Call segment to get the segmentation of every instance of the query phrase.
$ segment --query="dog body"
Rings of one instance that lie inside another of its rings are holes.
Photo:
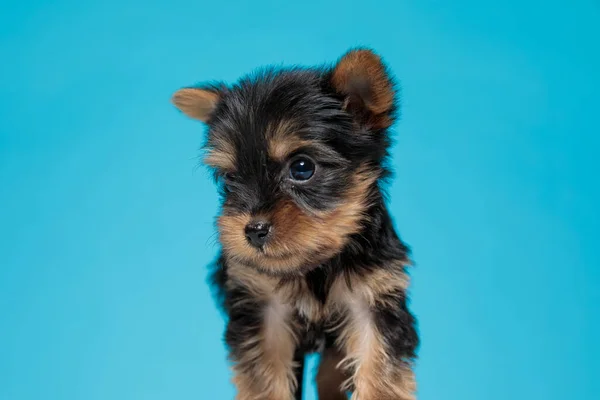
[[[233,85],[207,85],[179,90],[172,98],[177,108],[208,125],[205,163],[213,169],[223,198],[222,209],[217,222],[222,250],[214,277],[229,318],[225,338],[230,351],[238,400],[291,400],[298,394],[302,355],[313,350],[323,353],[317,379],[320,400],[346,399],[345,391],[351,391],[354,400],[415,399],[415,382],[412,367],[418,343],[415,319],[407,307],[409,250],[396,233],[385,203],[382,185],[390,174],[386,165],[389,145],[388,127],[394,122],[397,110],[395,86],[380,58],[368,49],[350,50],[334,67],[310,68],[266,69]]]

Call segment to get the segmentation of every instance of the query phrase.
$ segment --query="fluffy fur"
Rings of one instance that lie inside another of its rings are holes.
[[[378,55],[367,49],[356,49],[347,53],[332,67],[266,69],[242,79],[234,85],[214,84],[180,89],[172,98],[179,110],[208,125],[204,162],[213,170],[222,195],[222,209],[217,222],[222,250],[214,277],[229,319],[225,338],[230,351],[238,400],[290,400],[301,393],[302,360],[305,352],[320,351],[323,355],[317,379],[320,400],[344,399],[350,391],[354,400],[415,399],[415,381],[412,369],[418,342],[415,319],[407,307],[409,250],[396,233],[386,206],[382,186],[389,174],[387,166],[390,128],[397,114],[397,91],[387,69]],[[268,239],[261,247],[252,246],[245,233],[246,226],[257,219],[270,223]],[[299,157],[309,158],[316,165],[314,174],[309,180],[300,182],[290,178],[290,164]]]

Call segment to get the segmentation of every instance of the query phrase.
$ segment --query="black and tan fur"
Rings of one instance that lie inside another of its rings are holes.
[[[222,250],[214,278],[229,318],[226,339],[233,367],[238,400],[292,400],[300,391],[298,379],[304,353],[312,351],[323,352],[317,379],[320,400],[345,399],[347,391],[356,400],[415,400],[415,381],[413,367],[418,340],[414,318],[407,306],[409,250],[396,234],[386,206],[382,186],[390,172],[386,165],[390,140],[388,130],[397,115],[396,88],[380,57],[365,48],[347,52],[333,67],[266,69],[245,78],[234,85],[215,84],[181,89],[173,97],[174,104],[187,115],[208,125],[205,162],[214,170],[223,197],[222,210],[217,221]],[[315,161],[314,175],[307,181],[299,182],[289,178],[290,163],[300,155]],[[258,219],[270,223],[268,240],[260,247],[251,246],[245,232],[246,225]]]

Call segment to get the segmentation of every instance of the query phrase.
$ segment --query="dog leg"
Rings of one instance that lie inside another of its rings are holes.
[[[227,330],[226,339],[231,351],[230,357],[233,362],[234,377],[233,381],[238,391],[236,400],[293,400],[295,391],[297,387],[296,368],[294,361],[294,355],[296,347],[296,339],[291,322],[291,311],[289,307],[276,301],[260,301],[251,297],[240,296],[230,310],[230,318]]]
[[[362,286],[357,282],[354,291],[347,291],[345,298],[345,317],[340,327],[338,343],[347,355],[341,363],[352,376],[347,382],[346,388],[353,390],[352,400],[415,400],[416,385],[412,365],[418,343],[414,317],[407,308],[405,290],[401,285],[394,285],[393,276],[384,279],[376,279],[374,274],[371,278],[363,278]],[[381,272],[378,278],[382,278],[389,272]]]

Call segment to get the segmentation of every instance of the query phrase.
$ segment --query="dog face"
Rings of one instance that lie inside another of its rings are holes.
[[[388,147],[387,128],[394,122],[395,94],[394,86],[380,58],[369,50],[353,50],[348,53],[332,68],[266,70],[243,79],[233,86],[211,85],[181,89],[174,94],[173,102],[184,113],[207,124],[208,128],[204,162],[214,170],[223,196],[222,211],[218,219],[219,238],[225,255],[237,262],[273,275],[299,274],[318,265],[341,251],[351,236],[359,233],[366,217],[371,195],[385,171],[383,167]]]

